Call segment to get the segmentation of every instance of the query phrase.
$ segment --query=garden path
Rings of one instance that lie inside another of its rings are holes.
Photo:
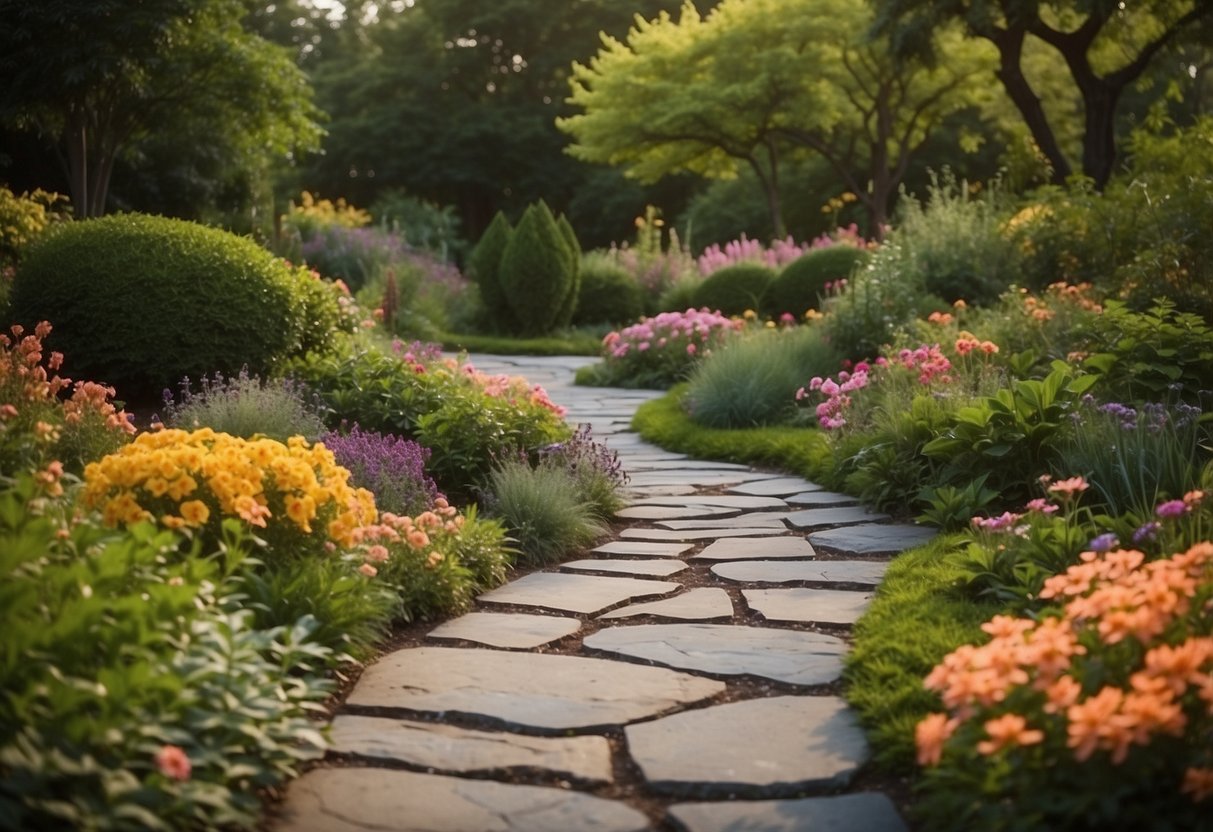
[[[573,373],[590,358],[471,356],[478,370],[524,375],[569,409],[569,422],[590,424],[595,437],[617,451],[629,476],[630,505],[620,516],[630,526],[578,560],[526,575],[478,598],[475,611],[432,628],[423,644],[389,653],[366,669],[331,725],[334,748],[327,761],[291,784],[271,827],[276,832],[392,830],[431,832],[626,832],[661,829],[694,832],[778,832],[825,829],[841,832],[891,832],[906,828],[891,799],[862,782],[869,749],[852,713],[837,693],[850,627],[866,606],[892,554],[928,540],[930,531],[892,523],[802,479],[732,464],[695,460],[651,446],[628,429],[633,412],[655,392],[574,387]]]

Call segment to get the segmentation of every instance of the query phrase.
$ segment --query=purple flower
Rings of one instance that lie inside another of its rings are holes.
[[[1169,519],[1179,517],[1187,513],[1188,507],[1183,500],[1172,500],[1156,506],[1156,515],[1160,517]]]
[[[1155,540],[1162,527],[1160,523],[1156,521],[1151,521],[1144,524],[1135,530],[1132,539],[1134,544],[1140,544]]]
[[[350,471],[352,484],[366,488],[375,494],[377,507],[381,510],[399,514],[413,515],[431,508],[440,494],[434,481],[425,472],[425,464],[430,455],[430,451],[414,442],[389,435],[361,431],[356,425],[346,433],[331,432],[322,437],[322,443],[333,453],[338,464]]]
[[[1114,533],[1106,533],[1096,537],[1088,544],[1090,550],[1100,554],[1108,552],[1113,548],[1119,545],[1119,539]]]

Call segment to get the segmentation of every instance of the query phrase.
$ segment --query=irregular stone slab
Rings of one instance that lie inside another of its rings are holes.
[[[608,572],[659,577],[666,577],[689,568],[687,564],[676,560],[636,560],[614,559],[584,559],[560,564],[561,570],[572,570],[580,572]]]
[[[887,563],[878,561],[741,561],[717,564],[711,568],[713,573],[727,580],[746,583],[794,583],[798,582],[845,583],[875,587],[880,583],[887,568]]]
[[[673,667],[725,676],[753,675],[798,685],[816,685],[832,682],[841,675],[842,663],[841,658],[848,648],[841,639],[813,632],[716,624],[650,624],[603,629],[583,640],[586,647],[647,660]]]
[[[386,656],[365,671],[346,702],[350,705],[430,712],[451,712],[490,718],[506,724],[553,730],[586,729],[622,724],[706,699],[724,690],[723,683],[665,669],[584,657],[477,649],[424,647],[399,650]]]
[[[674,497],[694,495],[698,489],[693,484],[683,484],[681,485],[660,485],[638,486],[629,485],[621,491],[626,495],[634,495],[640,498],[651,497]]]
[[[757,512],[751,511],[737,516],[717,519],[683,520],[665,520],[655,523],[660,527],[677,530],[696,528],[772,527],[787,531],[787,526],[783,523],[784,512]]]
[[[741,514],[741,509],[721,506],[710,506],[706,505],[686,506],[633,505],[616,512],[617,517],[626,519],[647,520],[661,520],[692,519],[735,516]]]
[[[893,554],[929,543],[937,534],[937,530],[929,527],[907,524],[863,524],[809,534],[809,541],[816,545],[850,554],[872,555],[877,554]]]
[[[834,624],[847,625],[855,623],[868,606],[873,596],[871,592],[846,591],[803,588],[743,590],[742,594],[748,606],[769,621]]]
[[[504,732],[488,732],[435,723],[346,715],[339,715],[333,720],[331,738],[336,752],[390,760],[439,771],[464,773],[496,771],[510,769],[539,769],[590,782],[611,782],[613,778],[610,746],[605,738],[593,736],[565,737],[536,737]]]
[[[724,495],[655,496],[634,501],[632,505],[696,506],[701,505],[731,507],[742,510],[787,509],[787,504],[780,498],[729,494]]]
[[[702,621],[717,618],[731,618],[733,614],[733,604],[726,591],[718,588],[696,588],[675,597],[659,601],[631,604],[598,616],[599,620],[623,618],[645,615],[651,615],[684,620]]]
[[[729,489],[731,493],[746,495],[784,497],[795,494],[820,489],[821,487],[799,477],[777,477],[762,481],[743,484]]]
[[[620,532],[620,538],[626,540],[669,541],[692,541],[730,537],[738,537],[784,535],[787,531],[786,527],[743,527],[731,529],[697,529],[675,530],[640,528],[629,528]]]
[[[631,475],[629,485],[633,487],[652,485],[693,485],[698,487],[729,486],[773,477],[775,475],[758,472],[701,470],[681,469],[670,471],[639,472]]]
[[[837,697],[780,696],[730,703],[682,713],[625,728],[630,753],[652,788],[663,792],[708,797],[733,795],[757,797],[786,795],[809,789],[833,789],[845,787],[868,757],[868,746],[852,711]]]
[[[876,791],[855,794],[790,800],[709,802],[676,804],[668,808],[669,815],[686,832],[801,832],[816,830],[823,832],[907,832],[908,828],[887,796]]]
[[[852,524],[869,523],[879,520],[889,519],[889,515],[871,512],[862,506],[846,506],[831,508],[812,508],[789,513],[786,517],[788,523],[797,529],[805,529]]]
[[[733,472],[738,471],[752,473],[749,466],[743,464],[705,460],[689,459],[685,458],[669,460],[670,459],[652,460],[642,466],[638,466],[636,470],[651,471],[689,470],[700,471],[724,471]]]
[[[813,558],[816,554],[811,544],[801,537],[784,536],[775,538],[747,538],[718,540],[706,547],[693,558],[697,560],[712,560],[716,561],[733,560],[800,558]]]
[[[402,832],[566,832],[590,828],[596,832],[643,832],[651,827],[645,815],[623,804],[568,790],[382,769],[346,768],[314,769],[291,784],[277,819],[269,826],[275,832],[368,832],[375,829]]]
[[[689,544],[617,540],[597,547],[591,552],[609,555],[620,555],[676,558],[694,547]]]
[[[524,649],[537,647],[571,635],[580,629],[581,621],[572,618],[527,614],[511,614],[472,612],[456,618],[438,626],[426,636],[430,639],[459,639],[498,647]]]
[[[859,503],[859,499],[850,495],[824,491],[807,492],[784,498],[790,504],[811,507],[823,507],[832,506],[855,505]]]
[[[603,577],[562,573],[535,572],[522,577],[488,593],[478,596],[477,600],[485,603],[537,607],[575,613],[594,614],[627,600],[635,598],[668,595],[678,591],[680,585],[674,583],[628,578]]]

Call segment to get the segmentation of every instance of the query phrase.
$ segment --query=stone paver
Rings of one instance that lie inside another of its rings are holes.
[[[697,529],[675,530],[644,528],[628,528],[619,533],[622,540],[672,541],[695,541],[729,537],[742,537],[786,534],[786,528],[754,526],[728,529]]]
[[[875,586],[880,582],[887,568],[887,563],[878,561],[738,561],[718,564],[712,567],[712,572],[727,580],[745,583],[793,583],[797,582],[848,583]]]
[[[742,594],[748,606],[769,621],[850,625],[855,623],[871,602],[872,593],[865,592],[799,588],[771,589],[743,590]]]
[[[633,505],[690,506],[721,506],[735,508],[742,510],[783,509],[788,507],[784,500],[772,497],[726,494],[727,495],[700,495],[694,494],[683,496],[656,496],[633,501]]]
[[[790,536],[771,538],[740,538],[716,540],[693,557],[697,560],[719,561],[734,560],[802,558],[811,558],[815,556],[815,552],[811,544],[801,537]]]
[[[596,553],[610,555],[656,557],[676,558],[693,548],[692,544],[676,543],[617,540],[599,546],[590,551]]]
[[[811,543],[847,554],[860,555],[893,554],[923,545],[938,535],[937,530],[928,527],[905,524],[864,524],[812,533],[807,537]]]
[[[594,736],[557,737],[537,737],[505,732],[489,732],[435,723],[340,714],[333,722],[331,738],[335,752],[392,761],[443,772],[458,773],[484,772],[506,769],[537,769],[590,782],[606,783],[613,780],[610,746],[606,738]]]
[[[573,830],[594,830],[598,832],[645,832],[651,828],[645,815],[621,803],[563,789],[369,768],[314,769],[292,784],[281,810],[281,819],[272,826],[274,832],[368,832],[375,829],[396,832],[569,832]]]
[[[648,597],[672,594],[680,588],[679,584],[667,582],[629,578],[607,577],[561,573],[532,573],[478,597],[478,601],[484,603],[534,607],[586,614],[598,613],[621,602],[640,597]]]
[[[682,713],[625,728],[629,751],[651,786],[662,792],[699,797],[746,796],[750,797],[785,796],[807,790],[823,791],[845,787],[870,755],[866,740],[852,712],[840,698],[824,696],[779,696],[724,704]]]
[[[866,792],[836,796],[785,800],[682,803],[671,806],[667,813],[687,832],[906,832],[907,828],[890,799],[881,792]]]
[[[719,624],[688,623],[684,624],[652,624],[614,627],[602,630],[584,639],[585,647],[655,662],[672,667],[723,676],[754,675],[791,684],[816,685],[832,682],[840,676],[846,645],[841,639],[813,632]]]
[[[657,577],[666,577],[686,570],[688,566],[680,561],[648,559],[650,560],[604,559],[588,559],[565,562],[560,565],[560,570],[571,570],[579,572],[606,572]]]
[[[724,690],[720,682],[669,670],[586,657],[476,649],[424,647],[403,649],[387,655],[365,671],[347,701],[350,705],[437,713],[448,712],[485,717],[511,725],[554,730],[583,729],[622,724],[706,699]]]
[[[752,527],[775,528],[785,532],[789,529],[783,520],[784,512],[770,512],[750,512],[733,517],[714,519],[690,519],[662,520],[655,523],[658,527],[672,530],[746,528]]]
[[[538,647],[571,635],[580,629],[581,621],[571,618],[526,614],[490,613],[472,612],[451,620],[431,630],[427,637],[431,639],[457,639],[471,641],[496,647],[522,649]]]
[[[846,507],[812,508],[791,512],[786,515],[787,522],[794,528],[806,530],[841,525],[865,523],[888,519],[889,515],[871,512],[862,506],[844,506]]]
[[[630,476],[629,486],[638,487],[657,485],[690,485],[698,487],[732,486],[744,483],[772,478],[772,474],[757,472],[748,472],[743,470],[733,471],[680,469],[668,471],[651,471],[639,472]]]
[[[721,506],[699,505],[633,505],[619,511],[616,516],[622,519],[643,520],[664,520],[717,518],[737,516],[741,514],[741,509]]]
[[[799,477],[775,477],[763,481],[744,484],[732,487],[728,490],[733,493],[745,495],[787,497],[786,496],[808,491],[816,490],[821,487]]]
[[[805,492],[785,498],[790,505],[809,507],[820,507],[856,505],[860,502],[857,498],[850,495],[824,491]]]
[[[602,620],[632,617],[643,615],[651,615],[690,621],[703,621],[720,618],[730,618],[734,611],[732,602],[725,590],[718,588],[709,588],[705,587],[692,589],[675,597],[659,601],[631,604],[598,616]]]

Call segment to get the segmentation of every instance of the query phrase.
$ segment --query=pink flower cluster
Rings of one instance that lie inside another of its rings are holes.
[[[744,324],[703,308],[698,310],[689,308],[684,312],[666,312],[639,322],[622,330],[609,333],[603,340],[603,348],[607,359],[621,359],[631,354],[658,350],[677,349],[688,355],[693,356],[709,347],[725,334],[739,330]]]
[[[771,268],[777,268],[795,260],[812,249],[812,244],[797,244],[791,236],[781,240],[774,240],[768,249],[760,241],[748,239],[744,233],[739,239],[729,242],[722,248],[718,243],[706,248],[697,260],[699,271],[705,277],[722,268],[744,262],[760,263]]]
[[[938,344],[929,347],[924,344],[914,350],[903,349],[898,353],[897,362],[902,366],[912,371],[918,371],[918,381],[927,386],[937,379],[943,383],[949,383],[952,379],[948,374],[952,367],[951,363],[947,357],[943,355]]]
[[[818,404],[815,411],[819,423],[823,428],[832,429],[842,427],[847,423],[844,415],[851,403],[851,397],[847,394],[868,386],[870,366],[863,361],[856,365],[854,374],[844,371],[839,372],[837,381],[831,378],[813,377],[808,387],[797,389],[796,399],[801,400],[806,397],[809,391],[819,391],[827,398]]]

